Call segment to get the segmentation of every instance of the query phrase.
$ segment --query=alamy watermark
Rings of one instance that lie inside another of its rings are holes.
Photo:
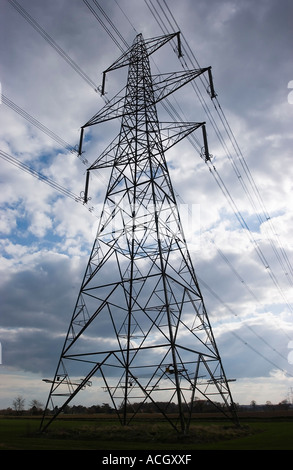
[[[165,247],[176,240],[180,240],[186,243],[190,252],[200,251],[200,204],[178,204],[178,205],[160,202],[155,204],[149,203],[145,205],[141,204],[132,205],[126,200],[117,200],[115,204],[114,200],[111,205],[100,206],[101,217],[95,221],[92,227],[92,235],[106,242],[112,243],[114,239],[119,240],[119,245],[124,242],[129,244],[130,241],[134,240],[136,244],[141,244],[147,251],[147,246],[152,247],[159,238],[161,245]]]

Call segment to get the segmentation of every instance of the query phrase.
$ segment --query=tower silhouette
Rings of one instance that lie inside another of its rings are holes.
[[[128,424],[150,401],[177,431],[187,432],[195,401],[201,399],[212,403],[230,418],[236,418],[231,394],[194,270],[186,242],[164,152],[196,129],[202,128],[204,158],[209,159],[205,124],[193,122],[159,122],[156,107],[158,102],[206,71],[211,79],[210,68],[156,75],[151,74],[149,56],[170,40],[178,40],[178,51],[180,56],[180,37],[178,33],[145,40],[140,33],[129,49],[104,72],[101,91],[104,95],[106,73],[128,65],[128,76],[124,97],[119,94],[112,99],[81,128],[80,152],[85,128],[116,118],[121,118],[121,128],[118,136],[88,169],[84,199],[88,201],[90,171],[102,168],[112,168],[97,232],[54,378],[51,382],[51,387],[41,427],[46,428],[50,423],[80,391],[90,385],[94,377],[98,377],[120,419],[121,424]],[[51,404],[56,413],[45,423],[44,418]]]

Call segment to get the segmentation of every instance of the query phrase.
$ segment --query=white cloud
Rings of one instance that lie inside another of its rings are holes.
[[[247,378],[243,378],[231,384],[231,387],[234,399],[236,403],[249,405],[254,401],[258,404],[264,404],[268,402],[275,404],[279,403],[284,400],[290,400],[288,393],[292,386],[292,378],[286,377],[283,373],[278,370],[273,370],[270,375],[270,377]]]
[[[247,387],[250,382],[249,401],[280,401],[286,393],[288,379],[273,372],[276,368],[231,334],[228,340],[228,330],[238,332],[248,344],[285,370],[288,365],[278,355],[279,350],[286,357],[283,329],[291,334],[292,313],[269,276],[274,273],[288,300],[292,301],[292,289],[284,272],[271,248],[270,241],[286,250],[290,262],[292,258],[292,202],[291,127],[293,107],[288,101],[290,75],[289,2],[284,0],[281,6],[269,1],[265,3],[222,1],[172,1],[168,4],[201,66],[211,65],[219,100],[271,217],[260,224],[257,215],[263,216],[261,207],[242,165],[226,135],[223,123],[201,84],[200,89],[232,155],[228,157],[192,88],[188,86],[177,95],[180,102],[171,99],[177,109],[182,108],[188,120],[206,121],[210,151],[215,157],[212,162],[249,226],[250,232],[239,224],[232,208],[206,165],[189,142],[183,140],[166,154],[174,187],[185,204],[200,204],[200,250],[191,251],[196,273],[217,294],[217,298],[203,286],[209,313],[229,371],[237,371],[236,395],[247,403]],[[14,373],[25,370],[31,373],[52,373],[67,328],[94,236],[98,213],[91,214],[87,207],[66,198],[32,176],[1,160],[1,282],[3,297],[1,323],[7,339],[0,337],[7,363]],[[74,147],[79,142],[79,128],[105,103],[19,14],[7,1],[0,20],[2,68],[1,73],[2,93]],[[69,2],[39,2],[25,0],[22,5],[97,84],[101,83],[101,72],[117,58],[121,52],[83,3],[76,0]],[[5,105],[0,104],[0,148],[9,153],[78,195],[84,188],[86,165]],[[144,1],[119,1],[125,16],[113,1],[103,6],[130,44],[138,30],[148,37],[164,34]],[[117,124],[107,123],[87,131],[83,157],[93,162],[118,131]],[[152,61],[153,70],[182,69],[171,48],[167,46]],[[91,179],[92,203],[99,209],[106,189],[107,173],[98,171]],[[107,98],[126,78],[126,71],[110,73],[107,79]],[[269,262],[269,272],[258,259],[251,233],[255,238]],[[242,324],[244,320],[276,349],[274,353]],[[4,379],[14,388],[18,379],[9,373]],[[274,383],[276,392],[267,397],[265,384]],[[242,182],[247,183],[255,208],[243,190]],[[160,106],[159,114],[163,119],[172,120]],[[217,248],[221,250],[238,274],[224,260]],[[19,383],[21,388],[30,375],[26,373]],[[16,336],[7,335],[10,328]],[[233,165],[242,173],[239,177]],[[201,132],[195,135],[201,141]]]

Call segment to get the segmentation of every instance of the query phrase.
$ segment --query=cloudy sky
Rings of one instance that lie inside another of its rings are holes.
[[[293,384],[293,247],[292,243],[293,215],[292,117],[293,109],[289,82],[293,80],[292,49],[292,22],[293,6],[291,0],[106,0],[84,2],[79,0],[1,0],[0,45],[1,52],[0,75],[2,98],[0,109],[1,190],[0,195],[1,297],[0,338],[3,359],[0,368],[0,408],[9,407],[16,395],[23,395],[28,406],[31,399],[46,401],[49,386],[40,379],[53,376],[93,241],[100,207],[106,188],[107,174],[102,172],[92,176],[92,212],[73,198],[83,191],[87,161],[91,164],[108,144],[117,130],[114,123],[92,129],[90,141],[82,160],[67,148],[77,146],[81,126],[105,104],[95,89],[101,85],[103,71],[117,59],[139,32],[148,38],[181,30],[184,54],[181,64],[169,44],[152,57],[151,65],[154,73],[211,66],[217,98],[211,101],[205,82],[198,81],[196,87],[188,85],[169,99],[182,121],[206,121],[212,163],[209,167],[201,158],[193,141],[184,140],[166,154],[174,187],[182,210],[195,208],[200,235],[189,233],[192,257],[227,375],[238,380],[231,385],[234,401],[245,404],[252,401],[277,403],[286,398]],[[107,79],[107,93],[109,98],[125,85],[126,72],[114,72]],[[82,403],[104,403],[108,398],[101,391],[91,390],[79,398]],[[35,177],[20,163],[49,178],[46,183]],[[159,107],[159,117],[164,118],[165,108]]]

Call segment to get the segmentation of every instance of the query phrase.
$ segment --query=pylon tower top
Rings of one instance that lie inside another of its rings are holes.
[[[201,399],[213,404],[230,417],[235,417],[230,391],[189,253],[165,157],[166,150],[200,127],[203,132],[205,158],[209,158],[204,123],[191,122],[159,122],[156,106],[158,102],[211,68],[156,75],[151,74],[149,55],[171,40],[178,39],[178,51],[180,56],[179,33],[146,40],[139,34],[130,48],[105,71],[101,92],[105,92],[105,74],[120,67],[128,66],[128,75],[124,98],[120,93],[113,98],[82,127],[79,150],[81,154],[83,134],[86,128],[115,118],[121,118],[120,133],[88,169],[85,193],[85,203],[88,199],[90,171],[110,166],[111,172],[96,236],[49,394],[46,410],[59,399],[61,403],[57,409],[57,415],[84,388],[92,383],[106,390],[122,424],[127,424],[143,409],[145,403],[152,402],[176,430],[187,432],[196,399]],[[176,403],[176,418],[170,415],[171,403]]]

